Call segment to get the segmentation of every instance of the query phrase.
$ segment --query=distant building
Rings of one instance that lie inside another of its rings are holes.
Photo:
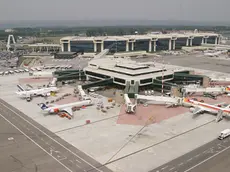
[[[215,33],[197,32],[199,33],[190,32],[180,33],[176,33],[158,34],[136,35],[114,36],[87,37],[73,36],[65,37],[60,40],[62,52],[92,52],[97,53],[102,51],[105,49],[110,48],[110,52],[126,52],[139,51],[154,52],[164,50],[178,50],[185,46],[189,47],[194,46],[199,46],[202,44],[219,44],[221,39],[221,35]]]
[[[12,33],[16,31],[13,29],[5,29],[6,34],[7,33]]]
[[[60,53],[55,53],[54,56],[55,59],[72,59],[76,57],[77,55],[77,53],[75,52],[58,52]]]

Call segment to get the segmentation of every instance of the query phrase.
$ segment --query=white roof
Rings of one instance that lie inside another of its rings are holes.
[[[38,43],[36,44],[28,44],[29,47],[61,47],[61,45],[59,44],[48,44]]]
[[[111,77],[115,77],[127,80],[139,80],[151,78],[155,78],[161,76],[162,76],[162,66],[152,67],[145,67],[145,66],[134,61],[123,59],[121,61],[108,58],[100,58],[102,59],[92,60],[88,63],[88,65],[84,70],[104,75],[106,75]],[[164,71],[164,75],[169,75],[174,73],[174,71],[172,70],[166,70],[168,71]],[[139,67],[144,67],[139,69],[138,70]],[[123,67],[127,67],[128,68],[123,68]]]
[[[222,131],[221,134],[226,134],[230,132],[230,129],[226,129]]]
[[[187,32],[189,33],[179,33],[161,34],[155,34],[137,35],[133,35],[115,36],[104,36],[92,37],[88,37],[70,36],[61,38],[61,41],[65,41],[63,40],[70,41],[94,41],[98,40],[103,41],[101,40],[113,41],[120,40],[120,41],[124,40],[124,41],[132,39],[136,40],[147,39],[163,39],[178,38],[198,37],[204,37],[215,36],[219,36],[219,34],[206,32],[193,33]]]

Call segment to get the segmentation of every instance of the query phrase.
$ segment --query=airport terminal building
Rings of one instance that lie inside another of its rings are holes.
[[[126,86],[128,81],[131,85],[145,86],[153,83],[153,79],[160,78],[162,77],[162,72],[164,72],[164,81],[172,80],[175,70],[166,69],[159,65],[156,66],[156,64],[152,67],[145,64],[138,63],[134,61],[130,60],[121,59],[101,58],[102,59],[91,60],[88,64],[88,66],[84,68],[85,73],[87,77],[87,79],[92,79],[103,80],[111,78],[113,79],[113,83],[120,85]],[[177,71],[181,71],[179,68]]]
[[[221,39],[221,35],[214,33],[205,33],[207,32],[201,33],[202,32],[196,33],[192,33],[181,33],[159,34],[137,35],[113,36],[88,37],[81,37],[75,36],[69,37],[65,37],[60,40],[62,52],[87,52],[96,53],[101,52],[105,49],[110,48],[110,51],[117,52],[143,51],[150,52],[154,52],[162,50],[178,50],[185,46],[199,46],[203,44],[219,44]]]

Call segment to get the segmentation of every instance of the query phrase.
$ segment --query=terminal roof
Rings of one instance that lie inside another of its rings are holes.
[[[161,34],[155,34],[137,35],[133,35],[115,36],[107,36],[89,37],[88,37],[70,36],[62,38],[61,41],[103,41],[101,40],[106,41],[104,40],[111,41],[126,41],[134,39],[134,40],[138,39],[142,40],[141,39],[145,40],[146,39],[164,39],[181,38],[198,37],[204,37],[215,36],[219,36],[219,34],[206,32],[193,33],[188,32],[186,33],[179,33]]]

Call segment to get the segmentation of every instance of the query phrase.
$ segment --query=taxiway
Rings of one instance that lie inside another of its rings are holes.
[[[72,172],[79,171],[106,172],[110,172],[110,170],[103,166],[93,159],[74,147],[63,140],[59,137],[54,134],[37,123],[18,110],[1,99],[0,100],[0,115],[1,119],[11,125],[11,130],[17,130],[17,133],[22,137],[27,138],[26,142],[31,141],[29,147],[23,147],[24,151],[30,154],[39,154],[33,150],[40,148],[40,154],[45,153],[48,155],[51,160],[47,160],[46,163],[51,162],[52,164],[56,164],[57,168],[58,169],[54,171],[67,171]],[[16,158],[12,155],[9,156],[16,162]],[[18,152],[17,152],[17,156],[23,156]],[[9,154],[5,148],[4,150],[5,153]],[[23,164],[18,160],[22,168]],[[43,156],[39,156],[42,158],[40,160],[44,160]],[[7,155],[2,157],[9,158]],[[12,148],[11,151],[16,150]],[[54,170],[52,167],[52,171]],[[32,148],[37,147],[38,148]],[[24,156],[28,155],[23,155]]]

